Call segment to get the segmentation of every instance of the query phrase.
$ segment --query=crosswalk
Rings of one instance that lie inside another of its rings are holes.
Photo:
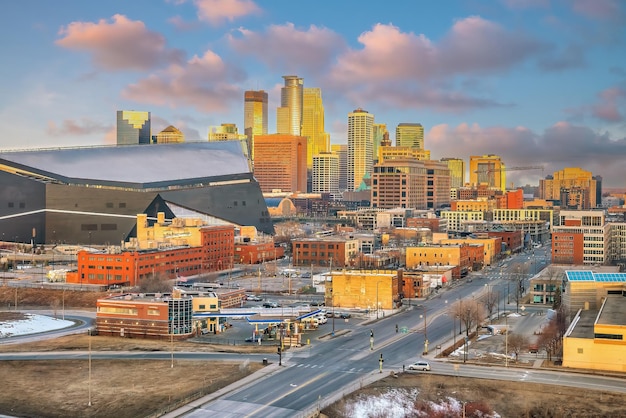
[[[323,369],[337,373],[358,374],[362,374],[371,372],[373,368],[353,367],[346,367],[336,363],[332,363],[327,364],[323,363],[322,364],[314,363],[303,363],[290,363],[285,366],[298,369],[315,369],[319,370]]]

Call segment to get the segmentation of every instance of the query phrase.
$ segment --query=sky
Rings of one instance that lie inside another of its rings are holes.
[[[626,2],[613,0],[449,0],[441,2],[408,0],[362,2],[357,0],[296,2],[283,0],[154,0],[61,1],[25,0],[3,3],[5,20],[0,29],[0,46],[5,64],[0,67],[0,125],[3,131],[0,149],[22,149],[115,144],[116,110],[151,111],[153,135],[171,124],[184,131],[187,140],[206,140],[210,126],[234,122],[243,133],[243,91],[264,89],[269,95],[269,133],[274,133],[283,75],[302,76],[305,87],[320,87],[325,108],[325,128],[334,144],[347,143],[347,114],[360,107],[375,115],[375,123],[386,123],[392,140],[398,123],[421,123],[425,129],[425,148],[431,150],[431,159],[490,154],[500,155],[507,167],[544,166],[544,170],[511,170],[506,177],[517,185],[536,184],[541,177],[567,167],[579,167],[603,177],[603,187],[626,187]]]

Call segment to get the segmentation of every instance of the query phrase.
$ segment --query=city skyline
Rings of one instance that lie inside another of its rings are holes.
[[[347,144],[348,114],[359,107],[368,110],[393,133],[399,123],[421,123],[424,128],[424,148],[430,150],[433,159],[456,157],[468,161],[470,155],[497,154],[507,166],[545,165],[544,175],[570,167],[580,167],[603,177],[603,187],[625,187],[623,161],[626,151],[626,58],[624,54],[626,6],[615,0],[550,0],[452,1],[441,4],[403,2],[364,4],[349,0],[333,7],[303,2],[296,10],[285,1],[216,0],[88,3],[67,0],[62,7],[35,0],[6,4],[8,20],[3,29],[2,48],[13,64],[3,68],[3,96],[0,120],[6,131],[0,149],[14,149],[115,144],[116,110],[132,110],[152,112],[152,136],[171,124],[182,131],[188,141],[206,140],[208,127],[234,122],[244,132],[244,90],[265,90],[268,94],[268,133],[274,133],[284,74],[301,76],[305,88],[320,88],[324,99],[325,125],[331,144]],[[538,184],[539,172],[525,171],[506,174],[517,184]]]

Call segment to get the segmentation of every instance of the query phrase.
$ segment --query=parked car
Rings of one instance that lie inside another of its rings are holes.
[[[338,314],[339,318],[346,319],[351,318],[351,314],[347,312],[342,312]],[[334,315],[337,316],[337,314]]]
[[[262,336],[258,335],[260,336],[252,336],[245,339],[246,342],[249,342],[258,343],[259,340],[263,341],[262,340]]]
[[[408,370],[413,370],[430,371],[431,367],[429,363],[424,361],[418,361],[414,363],[413,363],[408,366]]]
[[[248,301],[262,301],[262,298],[258,296],[254,295],[248,295],[246,299]]]
[[[305,273],[302,273],[301,278],[311,278],[311,273],[307,272],[303,272]]]
[[[263,307],[266,308],[274,308],[281,307],[279,306],[281,305],[276,302],[266,301],[268,302],[263,303]]]

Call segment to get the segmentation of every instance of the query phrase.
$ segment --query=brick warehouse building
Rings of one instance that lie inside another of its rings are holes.
[[[250,225],[267,234],[274,234],[274,228],[258,183],[251,172],[247,160],[238,141],[216,141],[161,144],[44,149],[0,152],[0,202],[0,227],[6,241],[22,242],[114,245],[135,236],[136,215],[144,212],[152,223],[159,211],[169,219],[191,215],[238,225]]]
[[[66,274],[67,283],[109,286],[113,285],[134,286],[138,285],[142,279],[154,276],[163,276],[169,279],[203,274],[232,268],[234,245],[234,227],[230,225],[221,226],[199,226],[195,228],[179,228],[167,229],[173,236],[178,229],[184,235],[189,234],[189,239],[162,243],[154,248],[141,248],[141,244],[134,248],[114,247],[113,251],[106,253],[80,251],[77,255],[77,270]],[[138,220],[139,235],[144,236],[141,220]],[[155,241],[142,241],[146,246]],[[162,213],[158,213],[158,218],[163,222]],[[140,215],[140,219],[146,215]],[[194,235],[198,236],[195,240]]]

